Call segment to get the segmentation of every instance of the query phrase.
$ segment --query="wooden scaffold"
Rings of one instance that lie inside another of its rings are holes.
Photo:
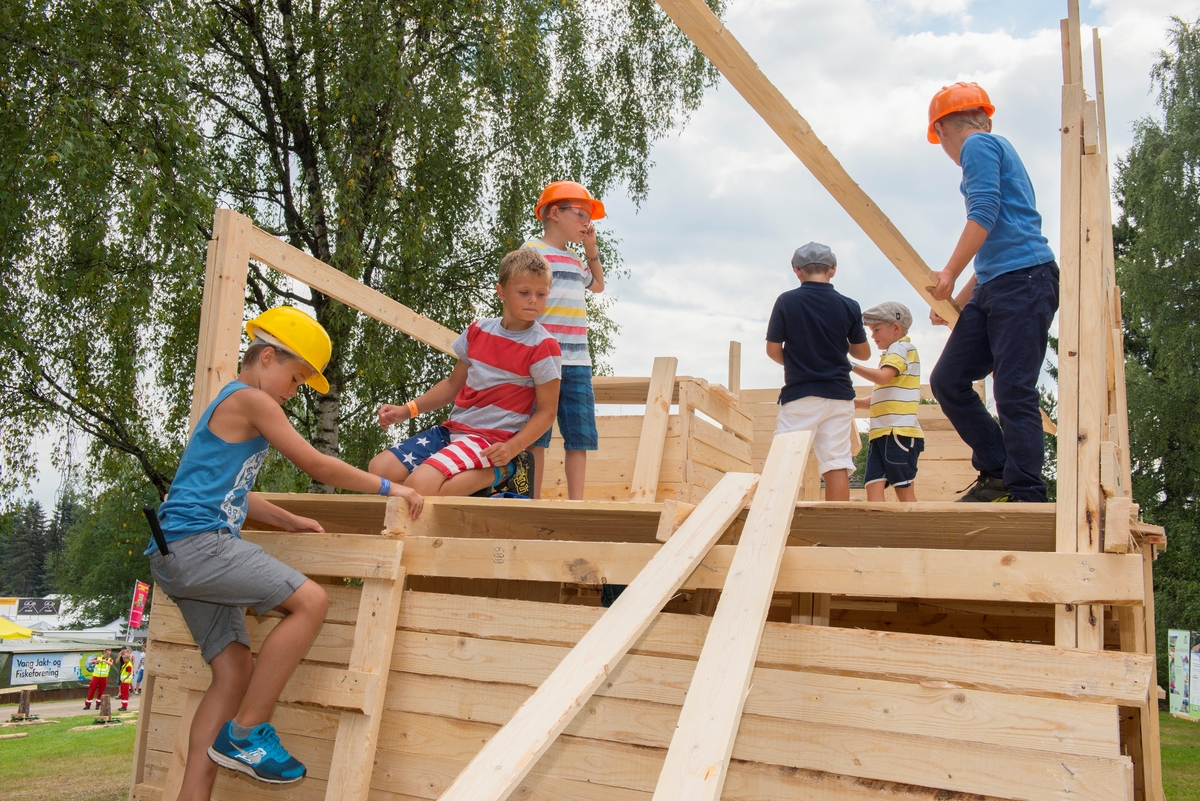
[[[213,799],[615,801],[829,799],[836,801],[991,799],[1161,801],[1151,565],[1165,533],[1138,521],[1131,491],[1119,296],[1113,264],[1100,40],[1093,35],[1096,85],[1092,100],[1084,92],[1078,3],[1072,0],[1063,26],[1062,220],[1057,504],[953,504],[953,491],[971,477],[970,453],[935,404],[919,408],[930,441],[922,465],[922,503],[824,502],[807,434],[774,436],[775,390],[742,389],[736,342],[725,386],[678,374],[675,358],[655,358],[649,376],[595,379],[598,404],[645,404],[645,414],[599,417],[600,449],[590,461],[585,501],[565,501],[561,438],[548,451],[545,500],[431,498],[415,522],[400,499],[342,495],[272,495],[271,502],[320,521],[328,534],[289,534],[249,521],[242,536],[323,583],[331,601],[324,626],[281,697],[271,721],[310,774],[298,784],[274,788],[222,770]],[[455,334],[266,233],[233,211],[217,210],[206,275],[191,423],[237,370],[249,261],[253,260],[445,352]],[[754,107],[924,297],[931,271],[700,0],[659,0],[661,6]],[[210,676],[176,606],[155,592],[131,800],[174,801],[181,787],[190,721]],[[279,619],[271,614],[246,618],[254,652]],[[604,584],[627,585],[610,609],[599,607]],[[947,301],[931,306],[953,323],[959,311]]]

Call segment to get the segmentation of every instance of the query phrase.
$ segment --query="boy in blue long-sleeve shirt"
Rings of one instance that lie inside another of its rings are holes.
[[[1037,384],[1045,358],[1049,327],[1058,307],[1058,268],[1046,238],[1042,234],[1032,183],[1015,149],[1006,139],[991,133],[994,108],[984,90],[975,84],[958,83],[938,91],[930,105],[929,141],[939,145],[962,170],[960,190],[966,199],[967,221],[956,247],[930,291],[935,299],[945,300],[953,294],[956,281],[973,257],[975,273],[955,298],[963,311],[930,378],[932,391],[961,438],[971,447],[978,479],[960,501],[983,502],[1005,501],[1046,502],[1047,494],[1042,472],[1044,448]],[[993,373],[998,426],[971,384]],[[934,322],[944,322],[934,313]]]

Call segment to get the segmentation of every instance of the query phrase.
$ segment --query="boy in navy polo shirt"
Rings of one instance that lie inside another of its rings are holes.
[[[836,258],[828,246],[811,242],[795,250],[791,265],[802,286],[778,296],[767,329],[767,356],[785,367],[785,383],[780,395],[776,434],[802,430],[813,430],[812,445],[825,486],[825,500],[849,500],[849,477],[855,468],[849,439],[854,422],[854,391],[850,378],[851,366],[846,354],[863,361],[871,356],[858,302],[839,294],[830,282],[836,272]]]
[[[1037,383],[1045,360],[1049,327],[1058,308],[1059,271],[1042,229],[1031,180],[1013,146],[1005,138],[991,134],[993,107],[985,91],[975,84],[957,83],[938,92],[930,105],[928,138],[963,169],[960,190],[966,199],[968,218],[957,245],[943,270],[935,273],[937,284],[928,288],[935,299],[944,300],[952,296],[956,280],[974,258],[974,274],[955,299],[963,310],[930,377],[932,392],[961,438],[973,449],[972,462],[980,477],[959,501],[978,502],[1014,501],[1047,502],[1047,489],[1042,474],[1044,447]],[[993,377],[998,425],[971,385],[991,373]],[[945,323],[934,313],[934,323]]]

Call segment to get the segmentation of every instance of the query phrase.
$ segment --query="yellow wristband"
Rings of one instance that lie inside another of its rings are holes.
[[[410,420],[418,416],[419,412],[417,405],[415,400],[411,400],[406,403],[406,407],[410,415]]]

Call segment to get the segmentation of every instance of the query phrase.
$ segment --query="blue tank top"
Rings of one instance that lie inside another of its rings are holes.
[[[209,422],[214,409],[236,391],[250,388],[245,384],[235,380],[224,386],[200,417],[185,450],[167,498],[159,507],[158,514],[165,540],[171,542],[204,532],[226,530],[238,537],[248,509],[248,496],[268,452],[269,444],[261,435],[245,442],[233,443],[221,439],[209,429]],[[157,545],[151,540],[146,555],[157,551]]]

